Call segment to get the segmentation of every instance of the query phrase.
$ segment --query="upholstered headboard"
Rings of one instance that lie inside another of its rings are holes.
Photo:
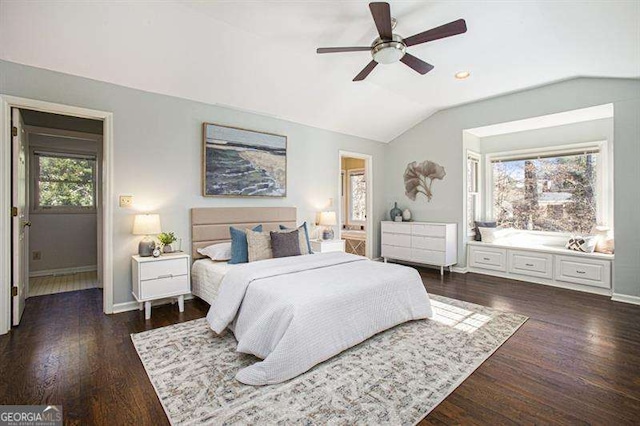
[[[228,208],[191,208],[191,217],[192,257],[194,260],[204,257],[197,252],[198,248],[221,242],[230,241],[230,235],[229,226],[240,228],[251,228],[262,223],[264,231],[276,230],[280,224],[290,227],[296,227],[296,207],[230,207]]]

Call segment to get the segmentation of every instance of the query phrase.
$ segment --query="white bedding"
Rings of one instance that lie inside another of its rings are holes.
[[[254,355],[263,360],[238,371],[236,378],[243,383],[253,385],[274,384],[293,378],[318,364],[382,331],[406,321],[431,317],[432,313],[429,298],[418,273],[415,269],[399,265],[371,261],[362,257],[344,253],[324,253],[267,260],[239,265],[228,271],[222,282],[218,296],[207,314],[208,323],[217,334],[228,328],[232,329],[238,342],[237,351]]]
[[[226,262],[214,261],[207,258],[195,261],[192,267],[191,273],[192,281],[192,294],[202,299],[211,305],[217,296],[221,283],[228,270],[234,266]]]

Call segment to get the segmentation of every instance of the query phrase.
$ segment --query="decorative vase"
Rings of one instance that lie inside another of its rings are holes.
[[[165,253],[172,253],[173,251],[173,249],[171,245],[170,244],[166,244],[165,246],[164,244],[163,251]]]
[[[396,216],[402,216],[402,210],[398,208],[397,203],[398,202],[394,202],[394,209],[393,207],[390,211],[390,219],[393,221],[395,221]]]
[[[407,207],[402,213],[403,221],[410,221],[411,219],[411,212]]]

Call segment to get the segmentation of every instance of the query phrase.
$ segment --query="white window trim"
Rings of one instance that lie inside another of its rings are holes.
[[[352,208],[351,208],[353,201],[352,201],[351,178],[352,175],[363,175],[365,180],[365,185],[368,185],[367,179],[366,172],[364,168],[360,168],[358,169],[348,169],[346,177],[347,177],[346,182],[347,192],[346,196],[347,204],[347,223],[350,225],[358,225],[362,226],[366,224],[366,215],[368,212],[365,215],[365,220],[361,221],[354,220],[352,216]],[[367,193],[365,189],[365,198]]]
[[[477,191],[472,193],[468,191],[469,182],[465,181],[465,216],[467,217],[468,208],[468,195],[473,194],[475,195],[477,205],[475,210],[476,216],[472,219],[479,222],[482,218],[483,207],[483,192],[484,188],[483,183],[484,182],[482,168],[483,170],[482,154],[472,150],[467,150],[467,155],[465,159],[465,179],[468,175],[468,163],[469,159],[477,160],[477,175],[476,177]],[[467,236],[473,238],[475,235],[475,227],[467,228]],[[469,223],[469,218],[465,217],[465,225]]]
[[[612,144],[605,140],[591,142],[572,144],[550,147],[499,152],[485,154],[484,169],[484,211],[486,220],[494,220],[493,211],[493,170],[491,165],[493,161],[517,158],[522,156],[551,155],[566,155],[582,149],[598,149],[600,158],[596,165],[596,173],[598,177],[597,186],[597,207],[596,220],[597,224],[607,226],[613,229],[613,165]],[[570,235],[562,232],[518,230],[522,232],[529,232],[542,235]]]
[[[97,212],[98,192],[98,159],[96,154],[80,151],[55,149],[32,147],[30,150],[31,173],[30,184],[30,191],[31,196],[30,205],[30,213],[35,214],[94,214]],[[38,154],[69,158],[75,158],[90,159],[94,161],[93,180],[93,207],[67,206],[41,207],[38,202],[39,193],[38,189],[39,167],[37,159]]]

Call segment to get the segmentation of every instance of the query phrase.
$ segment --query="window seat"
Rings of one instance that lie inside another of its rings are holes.
[[[489,243],[478,241],[470,241],[466,244],[477,246],[488,246],[509,249],[529,250],[535,252],[544,252],[552,254],[560,254],[570,256],[575,256],[589,258],[610,260],[614,260],[614,255],[594,252],[595,253],[586,253],[567,249],[562,245],[555,245],[547,243],[535,242],[528,242],[520,240],[514,241],[508,239],[504,239]]]
[[[508,278],[516,280],[548,285],[604,295],[611,295],[611,273],[614,254],[586,253],[566,249],[563,244],[567,239],[563,236],[541,236],[521,234],[499,239],[491,243],[472,241],[467,242],[468,256],[468,270],[472,272]]]

